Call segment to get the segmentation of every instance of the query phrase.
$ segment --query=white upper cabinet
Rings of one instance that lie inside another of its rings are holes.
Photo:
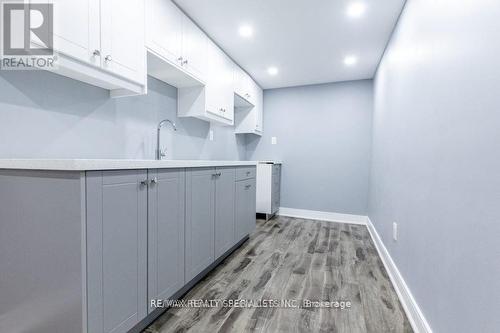
[[[170,0],[146,0],[146,47],[151,54],[148,57],[148,73],[153,76],[177,87],[191,86],[203,84],[206,79],[207,55],[207,47],[208,37]],[[167,63],[171,67],[166,67]]]
[[[173,2],[169,0],[146,0],[146,46],[152,51],[160,55],[166,60],[174,64],[181,65],[182,43],[183,14]]]
[[[212,42],[209,42],[209,59],[210,69],[206,88],[207,100],[207,111],[216,116],[226,119],[232,123],[234,118],[233,77],[232,73],[234,64],[229,57]]]
[[[203,31],[198,28],[188,17],[184,16],[183,18],[182,31],[182,65],[189,73],[202,80],[206,79],[207,65],[207,56],[208,38]]]
[[[234,64],[228,56],[219,48],[212,41],[208,40],[208,48],[207,53],[208,65],[206,85],[202,86],[184,87],[178,89],[178,115],[181,117],[194,117],[218,124],[230,126],[234,124],[234,103],[233,80],[233,68]]]
[[[248,83],[248,91],[252,101],[245,100],[243,101],[242,97],[235,97],[238,102],[235,111],[235,133],[240,134],[249,134],[262,135],[263,129],[263,91],[253,80]]]
[[[235,124],[235,101],[239,111],[242,104],[246,107],[251,106],[242,121],[237,126],[237,133],[250,133],[259,134],[262,130],[262,91],[249,75],[237,65],[192,21],[170,0],[147,0],[145,4],[147,63],[147,74],[178,88],[178,117],[193,117],[214,123],[231,126]]]
[[[255,105],[256,101],[256,96],[254,90],[254,82],[252,78],[244,71],[240,67],[236,66],[234,70],[234,92],[242,98],[249,102],[250,104]]]
[[[99,0],[86,0],[78,1],[56,0],[51,0],[47,2],[53,4],[54,41],[54,49],[58,52],[83,62],[95,64],[100,67],[100,40],[99,36],[100,18],[100,4]]]
[[[144,36],[143,29],[137,28],[145,25],[143,17],[140,13],[144,13],[144,0],[107,0],[101,2],[101,55],[102,67],[106,70],[125,78],[139,83],[145,79],[144,71],[145,63]]]
[[[45,0],[53,5],[54,39],[54,50],[58,55],[55,69],[49,69],[56,73],[110,90],[113,97],[143,94],[146,88],[145,55],[144,48],[144,0],[108,0],[104,1],[94,0]]]

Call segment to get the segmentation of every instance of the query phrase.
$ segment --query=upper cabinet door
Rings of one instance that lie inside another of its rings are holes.
[[[220,80],[222,96],[221,97],[222,101],[221,107],[223,110],[223,117],[229,120],[234,121],[234,94],[233,89],[234,85],[233,70],[234,63],[232,61],[224,52],[220,51],[221,52],[222,70],[220,74]]]
[[[73,1],[61,0],[47,0],[48,3],[53,4],[54,40],[54,50],[72,58],[76,59],[85,63],[91,63],[100,66],[101,59],[99,55],[100,53],[100,15],[99,0],[77,0]]]
[[[146,20],[147,30],[146,45],[148,48],[172,63],[181,66],[182,48],[182,38],[183,14],[175,4],[170,0],[146,0]]]
[[[107,0],[101,2],[101,26],[102,60],[103,68],[123,77],[135,82],[145,82],[145,70],[144,27],[144,0]]]
[[[255,83],[254,84],[254,105],[255,105],[254,109],[256,119],[256,123],[255,127],[256,131],[262,132],[263,130],[263,102],[264,104],[263,97],[263,92],[261,88]]]
[[[256,102],[254,88],[253,88],[255,84],[252,78],[244,71],[240,67],[236,66],[233,76],[234,78],[234,92],[249,102],[254,106]]]
[[[222,72],[223,68],[221,52],[215,44],[210,40],[208,41],[207,54],[208,61],[207,68],[207,83],[205,89],[206,111],[217,116],[222,116],[223,112],[221,105],[222,103],[221,81],[221,77],[220,73]]]
[[[188,17],[184,16],[182,22],[182,66],[193,75],[202,80],[204,80],[206,75],[207,61],[208,38]]]

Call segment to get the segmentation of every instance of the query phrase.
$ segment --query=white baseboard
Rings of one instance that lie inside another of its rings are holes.
[[[392,258],[386,248],[369,218],[367,216],[367,226],[379,254],[397,294],[415,333],[432,333],[432,331],[417,303]]]
[[[367,225],[367,216],[347,214],[328,212],[308,210],[280,207],[277,215],[292,217],[325,221],[332,222]]]

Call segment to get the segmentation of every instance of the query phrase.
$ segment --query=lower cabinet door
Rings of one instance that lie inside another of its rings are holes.
[[[255,204],[256,200],[255,183],[255,179],[247,179],[249,180],[239,181],[235,183],[235,235],[236,241],[240,241],[242,239],[254,230],[256,221],[255,219],[256,209]]]
[[[185,265],[186,283],[195,277],[214,262],[214,233],[215,203],[215,186],[216,172],[214,168],[201,168],[186,171],[186,206],[185,251]]]
[[[156,309],[151,301],[157,299],[168,299],[183,287],[185,282],[184,271],[184,231],[185,225],[184,221],[185,211],[185,169],[163,169],[161,170],[149,170],[148,215],[148,305],[149,313]]]
[[[246,189],[247,201],[247,206],[248,212],[247,210],[246,220],[247,234],[251,234],[255,230],[256,226],[256,180],[251,178],[248,182]]]
[[[124,333],[128,331],[147,315],[147,186],[141,184],[147,177],[147,171],[122,171],[88,172],[86,177],[87,221],[87,289],[88,333]]]
[[[218,168],[216,172],[217,176],[216,178],[215,211],[215,258],[219,257],[231,248],[235,243],[235,211],[234,186],[236,173],[234,168]]]

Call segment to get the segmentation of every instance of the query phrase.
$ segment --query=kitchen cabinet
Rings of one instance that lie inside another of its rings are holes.
[[[249,234],[256,228],[256,207],[255,184],[255,178],[250,178],[248,179],[236,181],[234,190],[235,204],[235,238],[240,239]]]
[[[215,207],[215,256],[219,257],[227,251],[237,242],[235,239],[235,199],[234,194],[235,172],[235,168],[217,168],[216,173]]]
[[[148,210],[148,309],[150,313],[155,309],[151,305],[151,300],[158,299],[169,299],[184,286],[185,281],[184,272],[185,192],[185,169],[160,169],[158,170],[149,170]]]
[[[234,125],[234,104],[233,81],[233,68],[234,64],[230,58],[212,42],[208,41],[208,58],[210,63],[206,85],[182,88],[178,90],[178,117],[193,117],[221,125]]]
[[[250,133],[261,135],[262,131],[262,112],[263,108],[262,89],[254,82],[252,78],[237,65],[191,20],[170,0],[152,0],[146,2],[146,30],[147,68],[148,74],[178,88],[178,117],[193,117],[217,124],[228,126],[237,124],[236,133]],[[242,110],[239,100],[235,100],[235,94],[243,101],[243,105],[250,108]],[[235,106],[241,112],[236,124]]]
[[[249,103],[255,106],[257,97],[255,93],[255,85],[253,79],[244,71],[238,66],[235,66],[233,70],[234,82],[234,93],[238,95]]]
[[[214,262],[214,229],[215,207],[215,169],[211,168],[200,168],[202,169],[189,170],[186,175],[186,201],[185,254],[185,268],[186,280],[189,281],[194,278],[206,268]]]
[[[117,97],[144,93],[146,84],[146,55],[144,49],[144,0],[111,1],[85,0],[70,1],[56,0],[47,0],[53,4],[54,13],[53,17],[54,27],[54,50],[57,54],[56,66],[49,71],[110,90],[112,97]],[[32,44],[38,44],[33,39]]]
[[[40,333],[61,332],[116,333],[127,332],[155,319],[159,313],[150,305],[150,300],[175,298],[190,288],[232,251],[255,227],[255,166],[224,166],[204,167],[180,167],[159,169],[152,165],[166,162],[152,161],[139,163],[128,169],[101,171],[73,170],[81,161],[59,162],[58,171],[20,170],[0,170],[0,219],[5,226],[0,234],[0,263],[8,269],[3,282],[13,291],[0,298],[0,307],[5,309],[5,323],[13,323],[5,329],[12,331],[29,331],[31,322],[22,321],[24,314],[14,310],[20,307],[31,312]],[[33,295],[49,306],[46,311],[37,311],[40,306],[38,302],[33,302]],[[111,168],[134,162],[128,161],[110,161]],[[108,161],[90,163],[91,170],[97,169],[96,165],[107,165]],[[22,215],[15,203],[23,202]],[[19,246],[25,247],[30,251],[20,251]],[[61,164],[70,166],[67,170]]]
[[[146,0],[146,44],[147,48],[159,54],[167,61],[173,64],[181,65],[182,45],[182,34],[183,14],[179,8],[170,0]]]
[[[148,70],[149,74],[177,87],[203,85],[206,79],[207,63],[207,48],[208,38],[202,30],[192,21],[170,0],[147,0],[146,5],[146,46],[151,55],[148,56]]]
[[[100,66],[100,57],[93,53],[97,50],[100,54],[100,4],[99,0],[79,0],[75,1],[59,0],[49,0],[48,3],[53,4],[53,28],[54,32],[53,36],[54,50],[65,55],[85,63]]]
[[[234,96],[236,100],[240,99],[240,102],[236,104],[235,111],[235,134],[249,134],[262,135],[263,129],[263,90],[253,81],[251,81],[251,93],[253,105],[249,104],[247,100],[241,101],[241,96]]]
[[[257,213],[265,214],[268,216],[274,215],[278,210],[280,206],[281,171],[281,163],[263,162],[258,164],[257,169]]]
[[[144,0],[106,0],[101,2],[101,54],[102,68],[115,74],[135,82],[143,82],[146,76],[144,69],[145,65],[144,34],[144,21],[143,17],[144,9]]]
[[[88,331],[94,333],[127,332],[147,316],[147,220],[148,216],[147,207],[147,186],[143,183],[147,178],[147,171],[124,171],[89,172],[86,177],[87,219],[87,279]]]
[[[189,73],[203,81],[206,80],[207,66],[207,58],[208,38],[198,26],[186,16],[183,16],[182,25],[182,65]]]
[[[213,116],[226,120],[229,124],[233,123],[234,106],[233,87],[233,76],[232,72],[233,68],[233,62],[227,55],[212,42],[209,43],[211,69],[209,73],[209,77],[206,88],[207,112]]]

